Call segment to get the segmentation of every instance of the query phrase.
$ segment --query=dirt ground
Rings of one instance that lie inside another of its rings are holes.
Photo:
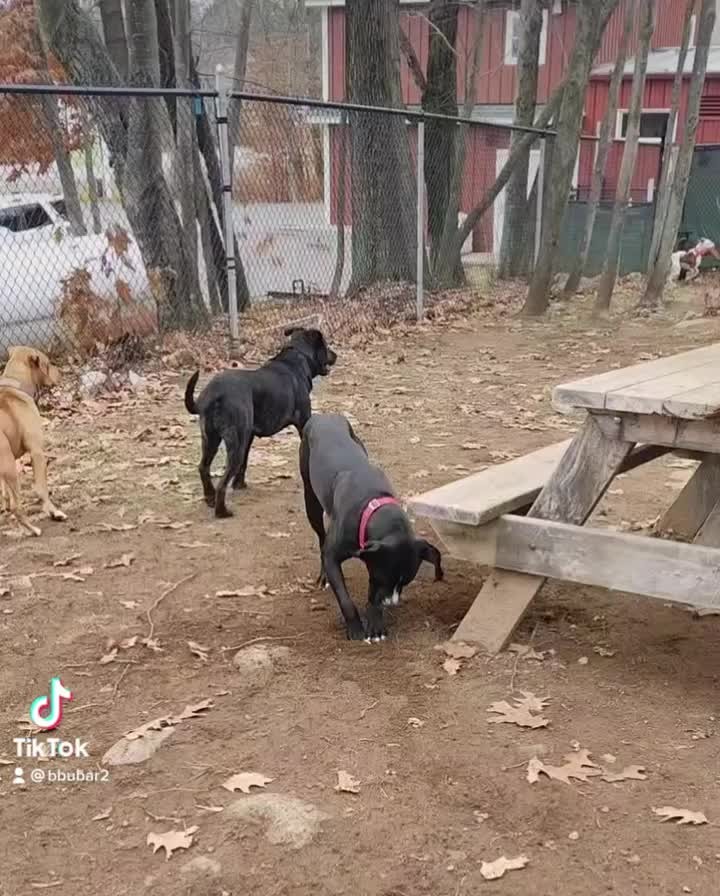
[[[318,550],[304,516],[293,433],[264,441],[252,451],[248,492],[233,497],[234,519],[216,522],[202,502],[197,472],[199,429],[182,405],[186,371],[149,374],[145,394],[108,396],[46,409],[53,495],[70,517],[67,523],[42,522],[42,538],[22,537],[6,519],[0,537],[0,894],[22,896],[46,889],[70,896],[338,894],[464,896],[471,894],[716,894],[720,863],[720,771],[717,762],[720,619],[648,599],[561,584],[546,585],[515,637],[539,658],[474,656],[451,677],[438,650],[467,611],[487,572],[446,558],[446,582],[435,584],[426,570],[391,617],[391,639],[379,647],[347,642],[331,595],[314,588]],[[693,347],[719,338],[714,322],[678,328],[672,321],[615,320],[599,325],[559,313],[538,324],[481,312],[466,320],[412,329],[401,338],[382,332],[368,347],[340,347],[338,366],[316,391],[315,408],[345,412],[405,496],[564,438],[578,425],[550,408],[551,387],[568,379]],[[666,457],[619,480],[596,515],[598,524],[646,526],[671,501],[692,471],[687,462]],[[28,706],[56,675],[73,691],[57,736],[88,741],[89,759],[16,760],[13,739],[28,734]],[[210,707],[178,723],[153,755],[140,764],[110,766],[106,782],[32,783],[30,771],[100,770],[102,756],[128,731],[208,699]],[[534,755],[552,765],[581,747],[609,771],[643,765],[647,780],[528,783],[527,764]],[[534,730],[490,722],[487,707],[522,691],[546,698],[547,727]],[[195,828],[189,849],[153,853],[148,836]],[[481,862],[526,856],[527,866],[493,882],[482,878]],[[704,812],[708,825],[663,823],[652,809],[665,806]],[[248,771],[273,779],[247,795],[222,788],[229,777]],[[247,642],[263,647],[264,666],[240,671],[232,659]],[[359,604],[365,596],[364,571],[350,564],[348,580]],[[360,781],[358,794],[336,791],[339,770]],[[27,786],[12,784],[15,766],[22,767]]]

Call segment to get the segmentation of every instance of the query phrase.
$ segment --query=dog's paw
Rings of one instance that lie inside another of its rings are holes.
[[[360,619],[359,619],[347,624],[346,632],[348,640],[357,641],[364,641],[366,638],[366,634],[365,627]]]
[[[235,480],[232,486],[233,490],[246,490],[248,486],[245,480]]]
[[[221,519],[230,518],[234,516],[234,512],[226,507],[219,507],[221,508],[216,508],[215,513],[216,518]]]
[[[50,518],[54,521],[67,521],[67,515],[63,512],[56,508],[55,508],[49,512]]]

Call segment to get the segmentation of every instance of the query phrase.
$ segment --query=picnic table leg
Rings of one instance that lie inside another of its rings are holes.
[[[616,440],[604,434],[590,414],[528,513],[529,516],[581,525],[585,522],[634,447],[634,443]],[[528,606],[545,582],[543,577],[495,569],[488,577],[475,601],[453,636],[455,640],[477,642],[489,653],[497,653],[505,646]]]
[[[720,496],[720,457],[713,455],[706,455],[673,503],[663,516],[657,527],[659,531],[675,535],[681,539],[694,540],[708,519]]]

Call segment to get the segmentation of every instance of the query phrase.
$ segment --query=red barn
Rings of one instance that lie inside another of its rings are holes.
[[[651,197],[657,184],[662,126],[665,121],[682,32],[684,4],[676,0],[656,0],[657,23],[653,39],[643,113],[643,140],[633,188],[636,199]],[[476,104],[472,116],[479,121],[509,124],[513,121],[516,83],[519,13],[519,0],[489,0],[483,37],[482,64],[475,87]],[[545,16],[541,39],[538,102],[541,107],[561,80],[573,47],[576,24],[576,7],[572,0],[554,0]],[[473,129],[466,160],[461,209],[466,213],[477,203],[494,180],[506,156],[510,137],[502,130]],[[322,53],[323,99],[333,101],[345,100],[345,0],[306,0],[306,7],[319,7],[322,20]],[[595,137],[606,106],[610,75],[621,37],[628,0],[622,0],[606,29],[587,96],[584,135]],[[335,223],[338,173],[338,114],[325,114],[322,119],[324,127],[324,199],[328,223]],[[698,142],[720,142],[720,46],[711,53]],[[428,0],[400,0],[402,28],[408,38],[424,73],[427,63],[429,39]],[[457,39],[459,104],[464,103],[465,65],[473,54],[475,20],[468,7],[460,6]],[[498,251],[503,203],[496,203],[495,220],[487,215],[473,234],[473,251]],[[596,143],[592,139],[583,142],[576,173],[576,186],[581,195],[589,186]],[[611,153],[605,187],[606,193],[613,196],[622,150],[625,119],[619,111],[616,141]],[[420,109],[421,92],[403,57],[401,64],[402,98],[409,109]],[[628,61],[620,108],[627,110],[633,62]],[[694,53],[690,51],[684,88],[686,98]],[[631,57],[638,37],[634,34],[629,53]],[[530,170],[537,164],[539,153],[535,151]]]

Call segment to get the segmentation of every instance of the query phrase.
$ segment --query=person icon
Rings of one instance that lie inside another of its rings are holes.
[[[12,780],[13,785],[19,785],[24,786],[26,783],[24,777],[24,773],[22,768],[16,767],[15,769],[13,781]]]

